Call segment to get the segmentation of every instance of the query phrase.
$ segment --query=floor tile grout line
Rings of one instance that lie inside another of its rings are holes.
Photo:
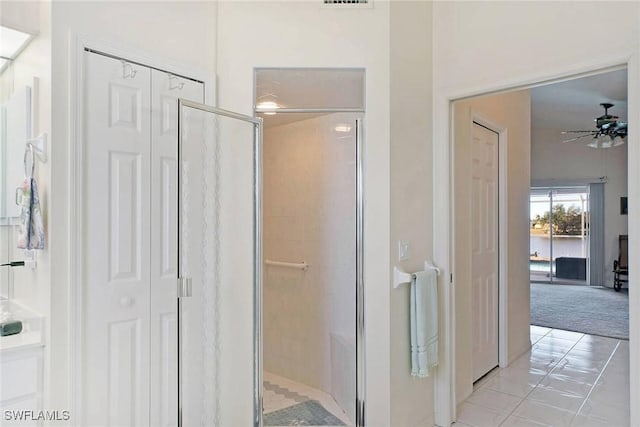
[[[474,390],[472,394],[480,390],[485,389],[520,399],[517,405],[510,411],[505,414],[505,418],[498,426],[502,426],[511,416],[517,416],[513,414],[534,391],[544,389],[538,386],[555,372],[562,361],[566,359],[570,352],[575,349],[578,344],[588,335],[583,333],[578,340],[573,343],[567,350],[562,352],[562,357],[556,362],[551,365],[550,369],[533,387],[524,397],[518,396],[489,388],[488,385],[490,381],[480,387],[476,390]],[[620,345],[620,339],[617,342],[599,373],[593,384],[590,388],[580,407],[575,411],[571,411],[564,408],[560,408],[541,402],[535,402],[551,408],[558,409],[571,415],[571,419],[570,423],[573,423],[580,412],[591,395],[596,385],[609,365]],[[556,328],[552,328],[530,345],[532,351],[535,345],[542,339],[546,337],[563,339],[559,337],[554,337],[550,335]],[[501,415],[498,410],[488,408],[483,405],[475,404],[471,402],[466,402],[472,405],[485,409],[496,414]],[[498,372],[493,378],[499,378]]]
[[[502,426],[507,419],[513,415],[513,414],[529,396],[537,389],[539,384],[552,373],[561,361],[565,359],[568,353],[584,338],[585,334],[583,334],[573,345],[570,349],[565,352],[564,353],[563,357],[554,364],[551,370],[546,373],[537,383],[521,400],[513,409],[507,416],[498,426]],[[552,328],[544,335],[540,339],[545,337],[556,328]],[[532,350],[535,344],[532,344]],[[546,405],[546,406],[554,407],[550,405]],[[575,415],[575,413],[573,418],[572,416],[572,422]],[[562,409],[561,407],[557,409]],[[540,404],[544,404],[540,402]]]
[[[531,393],[535,390],[542,380],[548,376],[551,371],[547,372],[533,387],[524,397],[520,397],[520,402],[509,412],[505,418],[498,426],[502,426],[511,416],[515,416],[514,413],[521,405]],[[533,348],[540,340],[549,335],[553,329],[551,329],[534,343],[531,346],[531,351]]]
[[[584,399],[581,405],[578,409],[572,420],[572,423],[580,412],[581,412],[584,406],[591,395],[598,382],[603,375],[613,357],[618,349],[620,345],[620,341],[618,340],[614,348],[602,369],[601,370],[598,376],[594,382],[587,395]]]

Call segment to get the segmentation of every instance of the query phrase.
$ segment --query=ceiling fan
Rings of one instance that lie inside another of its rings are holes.
[[[591,142],[587,145],[593,148],[606,148],[618,146],[624,144],[627,133],[627,122],[618,121],[619,117],[608,113],[608,109],[615,105],[611,103],[600,103],[605,111],[603,115],[594,119],[597,129],[593,130],[563,131],[562,134],[584,134],[570,139],[563,140],[562,142],[571,142],[588,137],[592,138]]]

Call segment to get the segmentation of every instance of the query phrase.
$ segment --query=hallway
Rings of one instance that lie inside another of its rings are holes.
[[[494,370],[475,385],[473,394],[458,407],[458,421],[455,427],[534,426],[573,427],[582,426],[622,427],[629,425],[629,341],[535,326],[531,326],[532,349],[515,361],[507,368]]]

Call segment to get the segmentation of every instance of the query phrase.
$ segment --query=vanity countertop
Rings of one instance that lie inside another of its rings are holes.
[[[41,315],[14,301],[8,300],[0,300],[0,316],[3,322],[9,318],[22,321],[23,330],[18,334],[0,337],[0,351],[5,351],[30,348],[33,347],[39,347],[44,345],[43,334],[44,319]]]

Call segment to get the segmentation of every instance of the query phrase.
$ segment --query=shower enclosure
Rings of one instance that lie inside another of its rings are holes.
[[[255,70],[255,111],[264,121],[263,165],[264,223],[263,349],[264,359],[263,393],[264,425],[289,425],[294,422],[309,425],[363,425],[363,364],[362,277],[362,125],[364,109],[364,71],[359,69],[303,69],[276,68]]]

